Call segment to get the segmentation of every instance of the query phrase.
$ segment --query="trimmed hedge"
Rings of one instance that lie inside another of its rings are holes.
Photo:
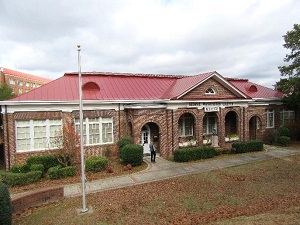
[[[108,163],[108,159],[104,157],[91,157],[86,160],[85,169],[86,171],[97,172],[104,170],[107,167]]]
[[[30,171],[40,171],[44,173],[45,171],[44,165],[42,164],[32,164],[30,167]]]
[[[7,173],[3,176],[2,181],[9,186],[21,186],[37,182],[41,179],[43,173],[40,171],[31,171],[27,173]]]
[[[174,161],[177,162],[185,162],[197,160],[202,159],[211,158],[219,154],[219,153],[214,147],[210,146],[205,146],[201,147],[183,148],[175,150],[173,154],[174,156]]]
[[[128,136],[124,136],[126,137],[122,137],[118,142],[117,140],[117,146],[119,147],[119,151],[120,150],[125,146],[128,144],[132,144],[133,143],[131,138]]]
[[[15,173],[26,173],[30,171],[30,166],[27,164],[15,164],[17,165],[13,165],[10,170],[10,172]]]
[[[290,137],[286,136],[280,136],[278,139],[278,144],[282,146],[287,146],[290,142]]]
[[[127,165],[127,164],[131,164],[133,166],[137,166],[142,164],[143,160],[143,146],[135,144],[128,144],[121,148],[120,153],[120,157],[122,162]]]
[[[10,225],[12,224],[12,204],[10,196],[9,191],[6,185],[0,182],[0,224]]]
[[[59,163],[54,155],[42,155],[40,156],[33,156],[28,158],[26,162],[30,167],[33,164],[42,164],[44,167],[46,172],[49,168],[59,165]]]
[[[256,151],[262,151],[263,149],[263,142],[259,140],[254,140],[250,141],[238,142],[232,143],[232,148],[234,148],[237,154],[238,153],[244,153]]]
[[[290,137],[290,132],[289,128],[285,127],[280,127],[276,130],[278,130],[279,136],[285,136]]]
[[[54,167],[49,168],[48,173],[48,178],[51,179],[59,179],[64,178],[70,176],[75,176],[76,174],[76,170],[77,170],[76,166],[71,166],[63,167],[59,165]]]

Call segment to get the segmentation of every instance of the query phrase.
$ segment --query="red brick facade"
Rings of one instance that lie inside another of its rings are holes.
[[[146,104],[142,102],[123,103],[122,101],[115,101],[110,104],[99,101],[84,105],[84,118],[89,118],[108,117],[113,118],[113,143],[109,144],[93,145],[89,145],[85,146],[85,157],[96,156],[103,156],[108,150],[116,155],[118,150],[116,144],[118,140],[126,135],[131,136],[135,144],[143,144],[142,134],[145,129],[149,132],[151,142],[156,142],[158,152],[164,157],[171,157],[174,151],[189,141],[198,146],[209,144],[213,144],[222,148],[231,148],[232,139],[228,140],[229,136],[234,134],[241,141],[253,139],[261,139],[266,128],[266,110],[270,109],[274,110],[274,128],[280,127],[280,111],[282,108],[280,100],[257,102],[238,92],[228,84],[212,77],[187,92],[175,100],[162,100],[158,103],[150,101]],[[3,122],[5,158],[5,165],[8,170],[12,165],[24,163],[29,156],[53,153],[56,150],[30,151],[16,152],[16,121],[23,120],[56,119],[62,119],[62,123],[74,124],[74,119],[79,118],[79,111],[74,109],[79,108],[73,102],[65,105],[62,104],[58,106],[53,106],[52,110],[45,111],[41,106],[35,105],[27,106],[25,103],[24,107],[33,107],[35,110],[26,110],[17,111],[21,108],[14,108],[10,111],[6,112],[6,108],[4,109]],[[187,115],[193,123],[188,126],[192,127],[189,135],[180,135],[180,129],[179,125],[182,118]],[[205,93],[208,88],[213,88],[214,93]],[[209,115],[214,122],[207,123]],[[217,132],[215,136],[211,136],[213,132]],[[208,133],[204,129],[211,129]],[[213,138],[215,143],[211,143]],[[64,109],[56,110],[61,107]]]

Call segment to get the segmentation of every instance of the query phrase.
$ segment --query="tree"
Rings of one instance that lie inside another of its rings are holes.
[[[291,64],[287,65],[281,66],[278,67],[282,77],[289,77],[281,79],[277,84],[278,91],[282,91],[285,95],[283,102],[291,109],[298,111],[300,108],[300,24],[294,24],[293,30],[287,32],[283,37],[285,42],[284,47],[291,50],[291,54],[287,54],[283,61]]]
[[[57,147],[58,147],[58,151],[57,152],[56,157],[59,163],[64,167],[73,165],[74,163],[78,161],[79,157],[79,153],[80,140],[79,136],[72,125],[73,124],[65,123],[62,130],[56,134],[52,144]]]
[[[2,101],[10,99],[16,97],[16,94],[13,93],[13,89],[8,85],[4,83],[5,84],[1,84],[0,87],[0,101]]]

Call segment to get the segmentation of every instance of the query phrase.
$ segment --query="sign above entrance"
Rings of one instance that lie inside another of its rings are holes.
[[[207,112],[215,112],[219,111],[219,107],[215,106],[213,107],[204,107],[204,111]]]
[[[246,106],[245,102],[244,104],[240,102],[239,103],[237,102],[189,102],[187,105],[188,108],[195,108],[195,107],[199,109],[204,109],[206,113],[207,112],[219,111],[221,107],[222,108],[237,106]]]

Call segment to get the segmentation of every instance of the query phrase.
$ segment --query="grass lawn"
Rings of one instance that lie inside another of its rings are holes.
[[[13,224],[106,224],[235,224],[298,224],[300,220],[300,155],[273,159],[260,162],[192,175],[179,177],[130,187],[96,193],[87,195],[87,204],[91,209],[89,214],[83,215],[78,215],[76,209],[81,209],[81,198],[65,199],[59,202],[28,210],[13,216]]]

